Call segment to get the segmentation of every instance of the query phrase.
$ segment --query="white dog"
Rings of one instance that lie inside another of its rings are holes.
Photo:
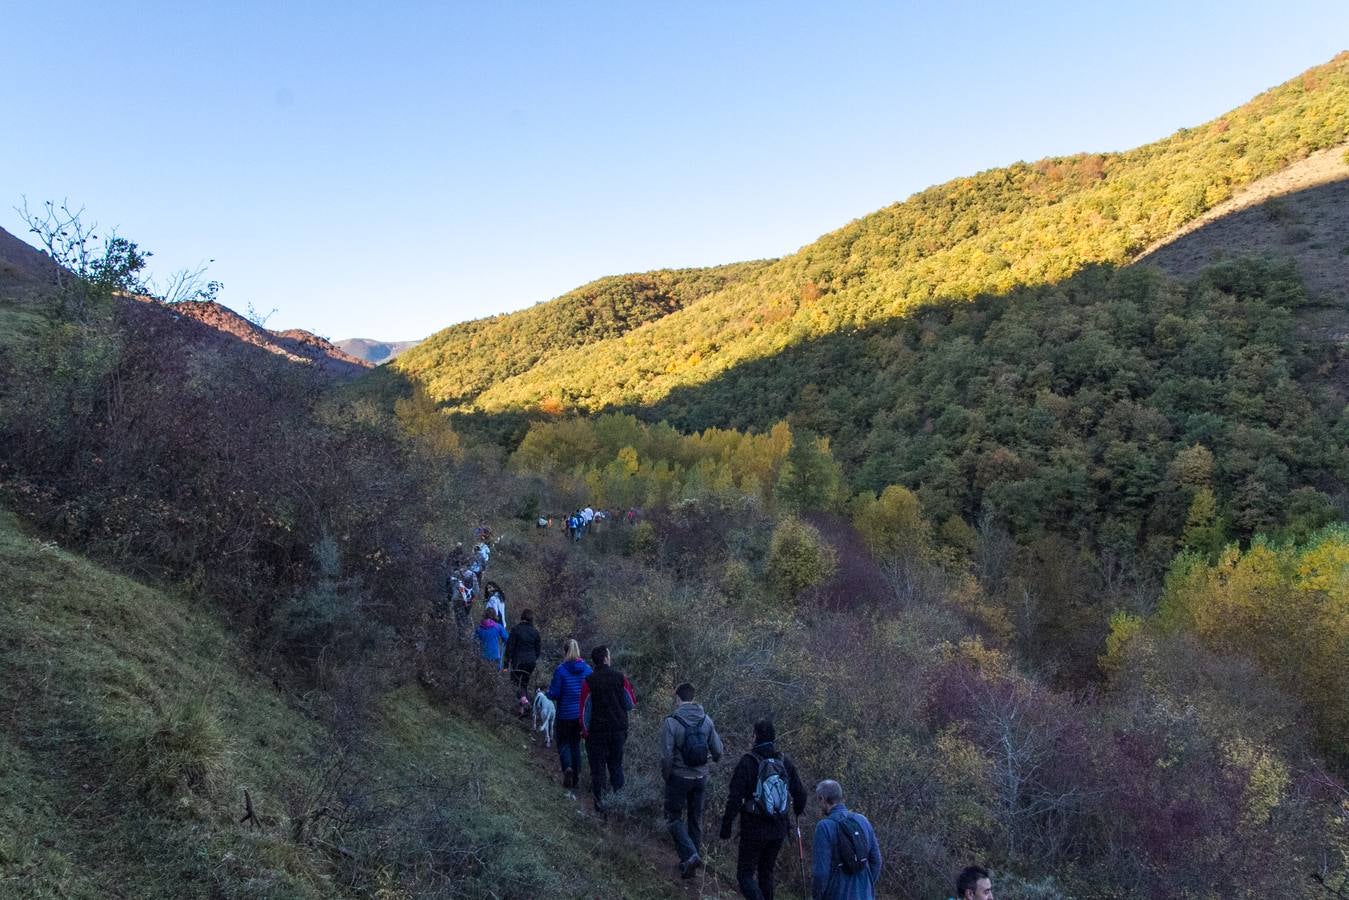
[[[545,745],[550,748],[554,732],[554,724],[556,709],[554,702],[549,698],[541,687],[536,693],[533,706],[533,724],[535,730],[543,733],[545,737]]]

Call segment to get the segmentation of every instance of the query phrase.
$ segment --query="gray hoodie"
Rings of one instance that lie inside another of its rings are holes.
[[[684,702],[679,704],[673,713],[665,718],[662,733],[661,767],[663,776],[667,779],[673,775],[685,778],[702,778],[708,775],[711,761],[719,761],[723,753],[723,745],[712,718],[706,715],[701,705],[695,702]],[[686,730],[696,726],[706,734],[709,753],[709,762],[695,768],[687,765],[678,749],[682,744]]]

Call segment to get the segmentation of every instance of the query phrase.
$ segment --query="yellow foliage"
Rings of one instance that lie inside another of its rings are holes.
[[[949,661],[959,660],[970,664],[983,674],[992,678],[1002,678],[1010,672],[1007,656],[995,648],[986,647],[981,637],[977,636],[962,638],[957,644],[943,643],[941,650],[944,658]]]
[[[415,440],[424,451],[434,459],[462,459],[462,447],[459,435],[453,429],[447,416],[422,386],[416,384],[411,397],[398,399],[395,403],[395,417],[402,433]]]
[[[837,568],[837,557],[833,548],[826,543],[815,528],[794,517],[788,517],[779,524],[772,534],[767,565],[768,579],[780,597],[790,600],[808,588],[815,586],[831,578]]]
[[[1144,619],[1118,609],[1110,618],[1110,630],[1106,639],[1106,651],[1099,659],[1100,668],[1107,673],[1117,672],[1123,662],[1123,655],[1130,641],[1141,631]]]
[[[1244,793],[1244,810],[1242,820],[1244,825],[1257,827],[1266,824],[1271,813],[1285,798],[1291,779],[1287,765],[1280,757],[1265,747],[1256,745],[1245,739],[1236,739],[1224,745],[1223,750],[1228,764],[1246,770],[1246,787]]]
[[[1305,545],[1274,546],[1259,540],[1245,553],[1229,546],[1212,565],[1193,555],[1181,556],[1169,574],[1158,618],[1164,627],[1189,630],[1219,652],[1247,655],[1278,680],[1283,688],[1301,699],[1315,718],[1321,742],[1327,751],[1342,758],[1349,752],[1349,670],[1343,662],[1349,655],[1349,529],[1339,525],[1321,531]]]
[[[878,496],[868,493],[860,494],[854,504],[853,523],[874,556],[881,559],[912,558],[925,554],[929,548],[931,528],[923,516],[920,500],[913,492],[899,485],[890,485]]]
[[[1349,592],[1349,541],[1326,540],[1307,550],[1299,559],[1296,567],[1297,585],[1302,590],[1321,591],[1334,598],[1344,598]]]

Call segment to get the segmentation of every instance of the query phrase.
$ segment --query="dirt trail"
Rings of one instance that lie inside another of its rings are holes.
[[[541,735],[532,729],[532,719],[498,722],[501,727],[515,726],[520,732],[519,739],[527,751],[529,762],[573,804],[575,814],[603,833],[606,840],[620,842],[635,850],[652,870],[667,877],[670,897],[697,898],[701,900],[727,900],[740,896],[734,878],[736,841],[718,841],[715,834],[720,820],[710,800],[705,813],[705,850],[708,860],[695,877],[683,881],[678,874],[678,859],[671,840],[662,828],[645,816],[636,816],[614,809],[606,818],[593,811],[591,794],[587,786],[568,791],[561,786],[556,746],[545,747]],[[800,877],[792,867],[797,862],[790,858],[786,846],[779,862],[780,896],[793,897],[801,894]],[[582,778],[588,783],[588,769],[582,765]],[[500,566],[493,566],[493,573],[500,573]],[[484,572],[483,579],[490,580]]]
[[[608,840],[620,841],[635,849],[652,869],[669,877],[670,897],[689,897],[701,900],[728,900],[739,896],[734,877],[736,841],[717,841],[715,834],[719,819],[710,801],[705,812],[705,851],[710,859],[693,879],[680,880],[677,870],[677,858],[672,842],[666,833],[644,817],[635,817],[616,810],[604,818],[593,811],[590,791],[584,787],[569,791],[560,786],[555,747],[546,749],[536,733],[528,739],[532,746],[531,761],[574,805],[576,815],[587,820],[596,828],[605,832]],[[798,896],[800,892],[800,876],[788,865],[796,862],[789,858],[789,848],[785,846],[779,862],[779,895],[786,897]]]

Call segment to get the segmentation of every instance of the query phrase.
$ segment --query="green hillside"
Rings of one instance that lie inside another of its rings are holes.
[[[455,405],[471,403],[486,389],[529,370],[570,349],[584,354],[586,347],[624,334],[686,307],[704,297],[751,278],[768,267],[768,262],[748,262],[708,268],[671,270],[607,277],[590,283],[553,300],[510,315],[501,315],[456,325],[436,333],[391,363],[394,368],[424,382],[435,397]]]
[[[10,513],[0,510],[0,668],[5,674],[0,700],[0,897],[47,898],[435,896],[667,896],[669,881],[618,842],[606,842],[536,763],[523,736],[430,706],[417,686],[392,687],[375,698],[370,718],[361,728],[337,727],[321,701],[308,708],[297,695],[280,690],[208,607],[116,574],[20,530]],[[260,824],[240,824],[247,789]]]
[[[495,411],[544,408],[586,410],[647,405],[660,401],[676,388],[706,384],[741,363],[769,358],[801,342],[907,314],[925,304],[1063,280],[1090,263],[1126,264],[1145,248],[1222,201],[1242,185],[1349,137],[1349,54],[1343,54],[1211,122],[1125,153],[1086,154],[1011,165],[937,186],[856,221],[777,262],[639,330],[575,348],[561,334],[527,371],[504,380],[472,381],[430,362],[430,348],[404,362],[405,371],[427,381],[434,395],[451,404]],[[548,305],[493,321],[493,331],[504,332],[548,314]]]

